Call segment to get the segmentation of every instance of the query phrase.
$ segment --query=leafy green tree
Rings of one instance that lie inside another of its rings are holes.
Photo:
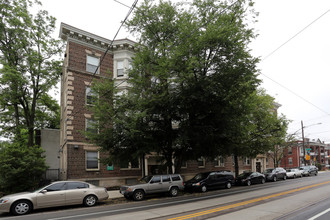
[[[28,146],[34,146],[34,130],[52,122],[56,126],[52,121],[58,113],[59,108],[55,101],[47,92],[54,88],[59,79],[61,71],[61,61],[55,58],[62,53],[63,44],[60,41],[53,39],[51,35],[55,29],[55,18],[48,15],[47,11],[41,10],[34,15],[31,14],[29,10],[33,5],[33,1],[37,5],[42,4],[38,1],[22,0],[0,0],[0,56],[0,107],[1,111],[0,118],[1,132],[9,137],[20,139],[20,133],[21,129],[28,129]]]
[[[180,169],[182,161],[203,157],[212,158],[221,155],[232,155],[242,156],[254,155],[269,148],[272,130],[278,121],[268,113],[272,107],[267,97],[257,91],[260,82],[257,78],[256,64],[259,60],[251,56],[247,45],[255,36],[252,29],[244,22],[250,14],[248,9],[253,5],[250,1],[239,1],[232,3],[211,0],[207,1],[195,0],[188,8],[163,1],[157,4],[150,0],[145,0],[127,25],[130,31],[139,36],[140,49],[135,55],[128,81],[131,87],[124,96],[115,95],[118,89],[112,81],[96,83],[95,90],[99,91],[100,102],[94,108],[95,117],[99,120],[99,134],[89,135],[90,139],[99,146],[108,151],[114,160],[128,157],[139,157],[152,151],[161,155],[167,169],[170,173],[174,158],[176,162],[176,173]]]
[[[40,156],[44,151],[38,146],[29,147],[26,142],[25,144],[15,142],[17,143],[1,143],[0,154],[0,191],[7,193],[11,193],[24,191],[34,189],[37,187],[41,179],[47,168],[45,161],[45,158]]]

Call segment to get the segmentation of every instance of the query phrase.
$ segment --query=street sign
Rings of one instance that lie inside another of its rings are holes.
[[[305,155],[305,160],[310,160],[310,156],[309,155]]]
[[[311,148],[307,148],[304,150],[308,151],[311,151]]]

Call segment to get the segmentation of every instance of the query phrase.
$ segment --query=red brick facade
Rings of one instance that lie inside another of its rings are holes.
[[[290,168],[299,167],[305,165],[315,165],[320,164],[322,168],[322,169],[327,167],[329,166],[330,158],[329,159],[330,151],[329,147],[325,144],[318,140],[318,141],[309,142],[309,140],[304,143],[305,151],[304,153],[304,150],[302,146],[302,141],[297,142],[296,145],[293,146],[285,149],[283,154],[283,158],[281,160],[281,166],[285,168]],[[303,156],[307,154],[310,156],[310,160],[305,161]]]
[[[134,42],[126,39],[113,42],[95,35],[68,25],[62,23],[60,33],[61,38],[67,41],[67,45],[66,56],[64,62],[61,84],[61,153],[60,155],[61,163],[60,167],[62,179],[78,179],[93,182],[100,185],[111,186],[123,184],[132,179],[137,178],[154,171],[153,169],[160,165],[152,161],[152,155],[145,158],[141,158],[139,162],[139,167],[133,168],[122,168],[114,163],[113,168],[99,162],[97,168],[93,169],[87,169],[87,156],[88,152],[97,152],[98,158],[102,158],[106,155],[99,152],[97,147],[87,143],[84,134],[86,127],[86,119],[92,118],[92,114],[88,110],[86,104],[86,87],[90,85],[93,79],[101,79],[104,77],[110,77],[117,81],[122,82],[123,78],[116,77],[116,62],[122,61],[127,65],[134,53]],[[184,177],[188,178],[199,172],[218,170],[227,170],[234,171],[234,164],[231,156],[223,159],[223,164],[219,164],[214,161],[206,161],[203,167],[198,165],[197,161],[188,161],[186,167],[181,168],[181,173]],[[254,159],[239,160],[239,166],[241,173],[245,170],[258,170],[262,171],[269,167],[273,167],[273,162],[269,160],[263,155],[259,155]],[[99,74],[90,73],[86,70],[87,62],[87,55],[93,56],[101,59],[107,49],[111,45],[111,47],[101,64]]]

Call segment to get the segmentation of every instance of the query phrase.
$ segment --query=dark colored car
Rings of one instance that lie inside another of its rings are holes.
[[[278,168],[273,168],[267,169],[262,173],[265,175],[266,179],[266,181],[274,181],[274,182],[278,180],[279,179],[287,180],[285,179],[287,179],[286,170],[280,167],[276,167]]]
[[[318,169],[317,167],[312,165],[313,166],[306,166],[300,167],[301,172],[302,170],[302,175],[304,176],[308,176],[315,175],[315,177],[318,173]]]
[[[187,191],[198,191],[205,192],[210,189],[215,189],[224,187],[229,189],[234,183],[234,176],[232,172],[228,171],[215,171],[211,172],[207,172],[199,173],[196,176],[189,180],[184,183],[185,189]]]
[[[251,186],[249,185],[259,183],[264,184],[266,180],[266,179],[265,175],[261,173],[257,172],[245,172],[241,174],[235,179],[235,184],[238,185],[246,185]]]

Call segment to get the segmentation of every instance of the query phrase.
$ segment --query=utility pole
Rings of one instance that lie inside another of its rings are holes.
[[[306,161],[305,146],[304,131],[303,121],[301,119],[301,123],[302,135],[302,144],[303,150],[304,166],[306,165]]]

